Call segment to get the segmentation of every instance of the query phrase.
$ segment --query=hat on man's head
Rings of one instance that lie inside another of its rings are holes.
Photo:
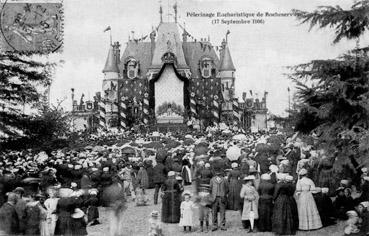
[[[74,212],[71,216],[71,217],[75,219],[79,219],[83,217],[84,217],[85,213],[81,210],[82,209],[76,208]]]
[[[322,193],[328,193],[329,192],[329,188],[325,187],[324,187],[322,188],[321,189]]]
[[[23,187],[16,187],[13,191],[14,193],[23,194],[25,193],[25,191]]]
[[[269,174],[265,173],[261,175],[261,179],[264,180],[271,180],[271,176]]]
[[[173,171],[169,171],[168,173],[168,177],[175,176],[175,172]]]
[[[369,204],[369,201],[363,201],[365,202],[361,202],[360,205],[361,205],[365,208],[368,208]]]
[[[255,180],[255,176],[251,175],[249,175],[245,177],[242,179],[246,181],[251,180]]]
[[[155,210],[153,211],[152,211],[150,215],[152,219],[153,218],[155,219],[159,218],[159,212]]]

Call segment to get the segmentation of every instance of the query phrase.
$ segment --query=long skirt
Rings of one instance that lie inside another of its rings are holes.
[[[298,197],[297,202],[298,209],[299,225],[299,229],[302,230],[311,230],[318,229],[322,227],[322,224],[320,216],[314,199],[311,192],[306,191],[302,191]]]
[[[273,199],[271,198],[268,199],[262,198],[259,199],[258,209],[259,215],[258,226],[258,230],[261,232],[268,232],[272,230],[272,223],[273,203]]]
[[[180,219],[180,212],[181,196],[179,193],[173,192],[171,193],[165,193],[162,200],[162,212],[161,216],[162,218],[162,222],[167,223],[179,223]]]
[[[279,195],[276,200],[274,204],[272,219],[272,232],[273,232],[279,235],[293,235],[296,233],[298,226],[298,218],[297,207],[295,199],[286,195]]]
[[[232,177],[230,180],[228,197],[227,200],[227,209],[230,210],[234,210],[236,211],[240,209],[240,204],[241,200],[240,196],[241,186],[242,188],[240,181],[236,179],[232,179]]]

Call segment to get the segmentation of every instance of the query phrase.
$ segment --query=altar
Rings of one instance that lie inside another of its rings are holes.
[[[184,117],[174,112],[169,111],[157,116],[157,123],[160,124],[180,124],[184,122]]]

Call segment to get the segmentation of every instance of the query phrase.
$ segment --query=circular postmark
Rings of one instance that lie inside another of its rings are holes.
[[[2,5],[0,16],[0,28],[2,36],[9,48],[8,49],[20,52],[49,53],[58,51],[61,48],[63,40],[63,9],[61,0],[57,1],[37,2],[14,1],[6,0]]]

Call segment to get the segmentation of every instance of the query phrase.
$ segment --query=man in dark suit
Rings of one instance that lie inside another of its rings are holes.
[[[168,171],[164,164],[161,162],[162,160],[161,158],[157,158],[158,160],[157,165],[153,168],[154,176],[153,174],[153,179],[155,186],[154,200],[154,204],[157,204],[159,191],[162,185],[165,181],[166,180]]]
[[[0,235],[11,235],[19,233],[18,231],[19,227],[19,222],[15,207],[18,198],[17,194],[13,193],[9,193],[7,202],[0,208],[0,223],[1,221],[0,228]]]

